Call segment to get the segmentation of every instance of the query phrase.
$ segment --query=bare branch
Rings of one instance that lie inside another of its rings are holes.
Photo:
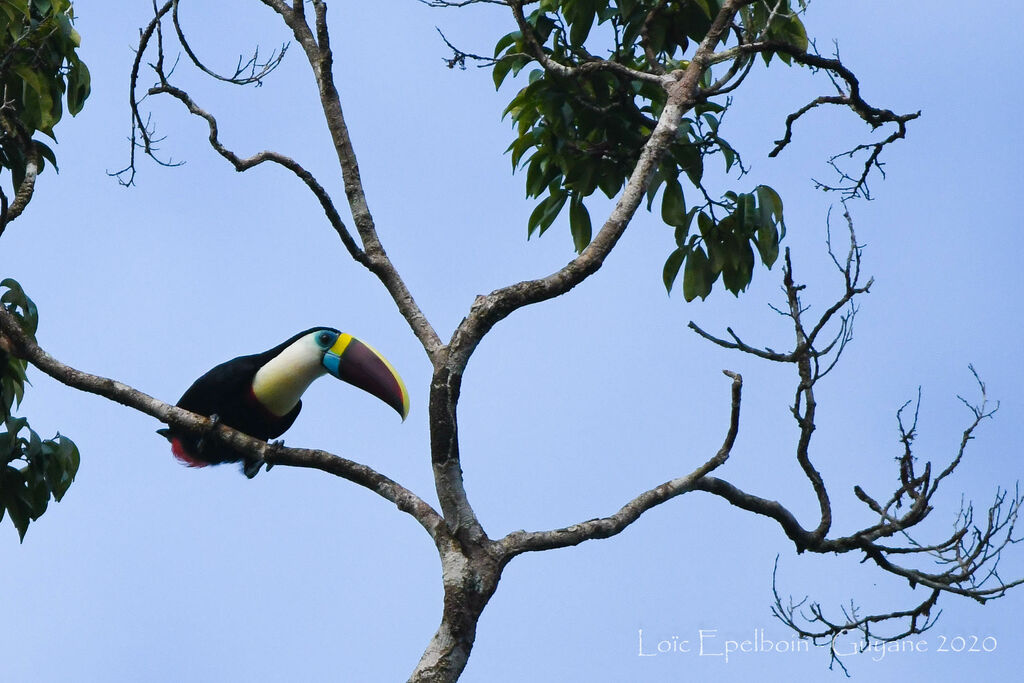
[[[845,292],[820,315],[809,332],[805,330],[801,317],[806,311],[800,303],[799,294],[804,286],[792,282],[790,252],[786,249],[784,273],[786,277],[784,288],[787,297],[785,310],[773,306],[774,310],[793,320],[798,340],[792,351],[782,353],[769,348],[758,348],[745,343],[731,327],[725,329],[732,341],[713,336],[691,320],[687,326],[702,337],[724,348],[737,350],[773,362],[792,363],[809,362],[815,367],[811,375],[817,381],[834,367],[846,345],[852,338],[852,323],[857,311],[852,302],[856,297],[869,292],[873,282],[872,278],[863,286],[859,285],[862,247],[857,243],[852,220],[844,205],[844,216],[847,220],[850,237],[850,247],[843,266],[832,250],[830,231],[827,242],[829,255],[843,276],[845,285]],[[846,315],[840,316],[840,328],[824,348],[816,349],[815,344],[826,327],[844,307],[849,307]],[[820,359],[833,354],[823,370],[820,365]]]
[[[636,521],[643,513],[671,499],[697,488],[707,475],[725,463],[735,442],[739,427],[742,381],[740,374],[723,371],[732,381],[732,400],[729,427],[722,446],[714,456],[687,475],[671,480],[641,494],[627,503],[617,512],[609,517],[594,519],[555,530],[534,532],[519,531],[511,533],[497,543],[509,557],[526,552],[547,550],[576,545],[584,541],[614,536]]]
[[[886,124],[895,124],[895,131],[879,142],[859,145],[845,152],[833,156],[828,160],[844,184],[832,185],[815,181],[817,188],[841,192],[844,198],[862,197],[870,199],[870,194],[867,184],[868,177],[872,169],[877,169],[884,174],[879,159],[884,147],[906,136],[906,124],[920,116],[920,112],[897,114],[887,109],[873,107],[862,98],[858,77],[837,58],[831,59],[802,50],[785,42],[761,40],[752,42],[745,42],[711,56],[711,63],[735,60],[739,56],[766,53],[785,54],[798,63],[812,68],[826,71],[839,91],[837,95],[825,95],[817,97],[787,117],[784,135],[769,154],[770,158],[778,155],[791,141],[795,122],[810,111],[823,104],[839,105],[850,108],[874,129]],[[863,151],[869,152],[860,173],[854,176],[843,171],[836,163],[841,157],[851,158]],[[845,83],[845,92],[836,79],[837,77]]]
[[[444,0],[417,0],[421,3],[434,8],[457,8],[464,7],[475,4],[491,4],[505,6],[507,3],[503,0],[458,0],[454,1]]]
[[[814,531],[805,530],[783,504],[744,492],[728,482],[706,475],[691,486],[715,494],[735,506],[775,519],[800,552],[831,553],[861,552],[885,572],[930,589],[928,598],[909,610],[863,616],[854,605],[842,610],[842,618],[827,617],[819,604],[801,601],[784,605],[776,590],[775,615],[799,634],[826,643],[848,630],[861,630],[867,642],[895,640],[927,629],[935,620],[930,611],[940,593],[956,594],[983,602],[1001,596],[1024,580],[1003,580],[997,569],[1003,550],[1021,540],[1014,532],[1024,497],[999,490],[983,525],[974,525],[971,505],[962,508],[951,535],[938,542],[920,543],[910,531],[928,517],[938,485],[958,468],[979,424],[995,412],[988,405],[985,385],[971,366],[982,397],[977,405],[961,398],[973,417],[962,437],[957,454],[940,474],[933,479],[931,462],[918,475],[912,446],[917,431],[920,391],[911,422],[903,420],[910,401],[896,412],[902,453],[897,459],[899,485],[883,504],[855,485],[854,495],[879,517],[879,522],[841,537],[827,538],[833,512],[823,479],[810,462],[810,439],[813,432],[816,407],[813,387],[834,365],[852,335],[853,299],[870,288],[871,281],[860,287],[862,247],[858,244],[851,217],[844,207],[850,242],[844,258],[834,252],[830,234],[827,241],[829,254],[843,278],[844,291],[809,330],[803,321],[807,310],[799,299],[804,286],[794,282],[790,255],[787,250],[784,271],[785,310],[775,309],[791,320],[796,338],[793,352],[784,353],[753,347],[728,328],[729,339],[716,338],[691,323],[690,328],[714,343],[771,361],[795,363],[800,377],[792,410],[801,434],[795,454],[818,499],[822,519]],[[839,310],[848,306],[850,312],[840,318],[839,331],[824,350],[815,349],[815,341]],[[898,563],[893,558],[930,558],[941,567],[940,572]],[[871,628],[877,624],[899,621],[897,632],[877,636]],[[901,536],[907,544],[878,542]]]
[[[161,20],[172,8],[173,0],[169,0],[158,9],[154,0],[154,17],[146,27],[140,31],[140,38],[130,74],[129,91],[129,103],[132,117],[131,132],[129,139],[129,164],[119,171],[108,172],[109,175],[117,178],[119,183],[126,187],[133,185],[136,172],[136,151],[140,149],[160,165],[175,165],[156,158],[153,142],[154,131],[150,126],[149,120],[144,120],[140,110],[141,99],[136,96],[140,71],[144,55],[154,35],[158,36],[158,58],[162,67],[163,51],[161,29]]]
[[[911,635],[925,632],[937,622],[942,610],[932,613],[932,609],[936,603],[941,591],[934,590],[920,603],[911,609],[861,616],[859,608],[853,603],[842,609],[842,620],[835,620],[826,616],[820,604],[815,602],[809,603],[807,597],[795,602],[791,596],[785,605],[777,589],[778,557],[772,575],[774,603],[771,608],[773,615],[803,638],[809,638],[817,645],[830,645],[830,670],[835,663],[849,676],[848,671],[840,658],[844,654],[837,651],[837,640],[841,635],[856,630],[862,634],[865,647],[872,644],[898,641]],[[902,630],[883,635],[872,631],[872,625],[905,620]]]
[[[435,366],[439,363],[444,352],[444,345],[409,291],[387,254],[378,236],[375,223],[369,208],[351,138],[343,113],[338,92],[333,79],[333,57],[330,47],[326,16],[326,4],[318,0],[313,2],[316,19],[316,35],[306,22],[304,13],[293,11],[278,0],[262,0],[281,15],[306,55],[318,84],[321,103],[325,118],[340,164],[346,193],[356,229],[360,237],[365,253],[365,260],[359,261],[382,282]]]
[[[330,196],[313,175],[297,162],[289,157],[272,151],[263,151],[243,159],[220,143],[218,124],[214,116],[199,107],[187,93],[180,89],[166,83],[149,89],[149,94],[168,94],[183,103],[190,113],[205,120],[209,127],[209,142],[216,152],[229,161],[237,171],[242,172],[266,162],[275,163],[289,170],[305,184],[319,201],[329,222],[338,234],[352,258],[362,263],[367,257],[353,239],[337,211]]]
[[[978,384],[981,396],[980,404],[971,404],[959,395],[958,399],[974,414],[974,419],[963,433],[959,449],[955,457],[946,468],[935,479],[929,496],[933,494],[942,480],[951,474],[960,463],[965,452],[967,445],[973,438],[974,432],[982,421],[992,417],[999,407],[998,402],[994,408],[989,409],[986,387],[978,375],[973,365],[968,365],[969,369]]]
[[[448,48],[452,50],[453,54],[452,58],[445,58],[444,61],[449,69],[453,69],[457,67],[463,71],[466,67],[466,60],[469,59],[475,61],[479,67],[493,66],[499,60],[492,57],[487,57],[466,52],[456,47],[449,41],[440,28],[435,26],[435,28]]]
[[[252,57],[244,62],[239,58],[234,74],[230,76],[224,76],[207,67],[196,55],[187,40],[181,27],[178,12],[179,0],[172,0],[172,22],[180,44],[192,63],[203,72],[217,80],[237,85],[262,84],[262,80],[279,66],[285,55],[288,47],[288,43],[282,44],[279,51],[272,52],[270,56],[261,62],[259,58],[259,47],[255,49]]]

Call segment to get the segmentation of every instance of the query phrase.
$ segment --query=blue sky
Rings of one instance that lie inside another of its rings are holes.
[[[22,546],[8,521],[0,525],[0,649],[7,679],[21,681],[404,681],[437,625],[442,602],[434,546],[415,522],[361,488],[316,472],[278,468],[249,482],[232,467],[191,470],[176,464],[153,419],[62,386],[35,371],[22,411],[45,436],[59,430],[77,441],[84,460],[68,496],[31,527]],[[82,2],[76,7],[94,91],[82,114],[58,126],[60,175],[43,174],[33,204],[3,237],[3,275],[17,278],[41,308],[40,343],[57,358],[173,402],[197,375],[227,358],[266,349],[310,325],[332,325],[372,343],[400,370],[411,392],[412,412],[403,425],[387,406],[335,381],[316,382],[286,443],[320,447],[369,464],[433,501],[425,409],[430,363],[377,281],[349,258],[303,186],[275,167],[237,174],[205,145],[205,127],[169,100],[151,102],[165,155],[188,163],[173,170],[142,162],[136,187],[126,190],[105,174],[127,163],[129,51],[150,11],[147,3]],[[932,539],[949,530],[963,493],[984,509],[996,490],[1019,479],[1024,402],[1019,291],[1020,90],[1015,45],[1024,10],[1014,2],[967,13],[962,3],[816,1],[804,22],[825,53],[833,37],[874,105],[924,114],[885,156],[887,179],[872,186],[876,200],[851,205],[874,289],[862,301],[854,340],[839,368],[818,388],[819,420],[812,456],[830,484],[839,533],[870,522],[851,487],[887,494],[895,482],[896,409],[922,388],[919,456],[943,464],[953,455],[969,415],[955,395],[976,395],[968,364],[973,362],[1002,408],[981,430],[931,520]],[[710,345],[685,329],[691,319],[713,332],[730,325],[747,340],[782,349],[792,333],[766,304],[779,302],[780,271],[759,269],[748,292],[737,299],[718,290],[704,303],[666,296],[659,275],[673,235],[654,215],[640,214],[600,273],[565,297],[521,311],[494,328],[469,364],[459,412],[466,487],[489,535],[560,526],[613,512],[637,493],[691,469],[719,448],[729,412],[725,367],[745,375],[743,420],[734,453],[719,475],[754,493],[779,500],[809,525],[817,506],[794,460],[793,373]],[[792,639],[770,613],[772,566],[779,555],[780,589],[836,609],[851,598],[866,608],[903,609],[922,595],[853,557],[799,557],[775,524],[695,492],[655,509],[617,538],[513,560],[483,617],[464,681],[517,681],[840,680],[823,651],[716,656],[728,641]],[[381,239],[428,317],[446,339],[477,294],[558,268],[573,254],[565,225],[527,242],[523,178],[509,174],[510,125],[499,116],[512,88],[495,93],[486,70],[448,71],[435,24],[466,51],[486,53],[511,22],[501,8],[442,13],[410,0],[331,4],[338,83]],[[810,178],[827,178],[826,157],[867,139],[869,131],[845,111],[818,111],[799,123],[794,144],[778,159],[766,158],[787,114],[828,87],[802,71],[756,69],[736,99],[722,130],[753,170],[746,179],[719,177],[721,191],[767,182],[783,195],[797,278],[808,284],[807,301],[820,310],[841,284],[824,250],[825,215],[835,198],[814,190]],[[296,48],[262,89],[212,87],[181,66],[179,81],[220,118],[223,141],[244,155],[269,147],[297,158],[341,197],[339,172],[302,58]],[[1019,593],[983,606],[943,596],[939,626],[914,641],[918,651],[846,659],[854,679],[996,677],[1024,666]],[[181,9],[198,51],[227,69],[257,42],[267,50],[287,38],[261,3],[235,1]],[[639,631],[647,642],[688,641],[691,652],[639,657]],[[1006,558],[1005,576],[1024,573],[1019,551]],[[995,651],[954,653],[959,638]]]

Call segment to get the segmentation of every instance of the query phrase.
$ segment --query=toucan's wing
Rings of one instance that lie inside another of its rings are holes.
[[[276,434],[272,434],[269,438],[275,438],[279,436],[289,429],[292,425],[301,411],[302,405],[301,399],[291,411],[280,418],[280,421],[275,424]]]
[[[254,356],[242,356],[218,365],[197,379],[182,396],[177,405],[193,412],[204,415],[223,412],[227,404],[235,403],[249,392],[253,378],[258,368],[258,362]]]

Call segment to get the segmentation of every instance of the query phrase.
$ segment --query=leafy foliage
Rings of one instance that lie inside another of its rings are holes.
[[[81,37],[73,26],[74,15],[71,0],[0,0],[0,168],[10,171],[15,191],[20,190],[33,165],[36,173],[42,171],[47,160],[57,167],[53,150],[33,137],[38,131],[54,139],[53,128],[62,119],[65,99],[69,113],[78,114],[90,92],[90,71],[77,55]],[[15,417],[12,411],[22,403],[26,381],[26,362],[14,356],[7,340],[0,336],[0,419],[4,425],[0,435],[0,522],[6,513],[23,540],[29,524],[44,513],[51,498],[60,502],[77,473],[80,459],[76,444],[58,433],[53,439],[42,440],[24,418]],[[17,319],[25,335],[34,338],[39,319],[36,307],[17,282],[9,278],[0,282],[0,305]],[[0,192],[4,214],[0,216],[0,234],[15,212],[8,213],[7,197]],[[15,205],[29,201],[31,191],[23,198],[19,192]]]
[[[39,518],[46,510],[51,497],[59,503],[77,474],[80,461],[78,449],[72,441],[58,433],[53,439],[44,440],[29,427],[27,419],[14,417],[12,410],[20,405],[26,381],[26,362],[14,356],[0,337],[0,418],[3,422],[3,429],[0,433],[0,522],[6,512],[23,540],[30,522]],[[0,282],[0,305],[18,320],[24,333],[33,337],[38,325],[38,314],[35,305],[15,280],[6,279]]]
[[[15,188],[20,187],[29,160],[36,159],[41,171],[47,159],[56,166],[55,156],[48,146],[31,138],[37,131],[55,139],[52,130],[62,117],[65,98],[69,113],[75,115],[81,110],[90,91],[90,72],[75,52],[80,44],[80,36],[73,26],[73,9],[70,0],[0,0],[0,84],[4,98],[0,108],[0,166],[11,171]]]
[[[591,222],[583,201],[598,190],[613,198],[630,176],[668,98],[664,86],[653,79],[635,78],[636,72],[658,76],[688,67],[687,57],[703,39],[721,6],[720,0],[694,0],[671,4],[660,0],[542,0],[525,19],[526,34],[519,30],[505,35],[495,44],[493,74],[496,88],[531,64],[544,67],[544,60],[576,71],[568,77],[557,68],[534,68],[529,74],[528,83],[515,94],[505,111],[515,125],[516,137],[509,147],[513,168],[526,170],[526,195],[540,200],[528,219],[528,235],[545,233],[568,203],[570,228],[577,253],[590,244]],[[714,201],[702,182],[708,157],[721,157],[726,171],[743,169],[738,152],[718,133],[729,103],[710,66],[701,75],[703,97],[681,122],[677,136],[658,167],[648,192],[648,210],[660,190],[662,219],[675,229],[676,247],[664,267],[665,286],[670,290],[684,263],[684,298],[706,297],[720,275],[727,289],[737,295],[751,282],[756,255],[768,268],[775,260],[784,231],[781,200],[771,187],[759,186],[746,193],[728,192]],[[807,37],[799,17],[786,1],[748,5],[738,15],[739,23],[729,37],[742,36],[742,41],[769,40],[807,49]],[[745,73],[754,57],[739,56],[730,64],[716,67],[720,72]],[[687,211],[686,195],[700,196],[700,203]],[[688,233],[697,216],[698,233]],[[765,52],[766,64],[775,53]],[[778,54],[788,65],[790,57]]]
[[[737,295],[751,281],[755,260],[755,250],[764,265],[770,268],[778,257],[780,240],[786,235],[782,215],[782,201],[778,194],[768,186],[758,185],[752,193],[736,194],[728,191],[721,205],[728,209],[727,215],[716,222],[712,213],[698,208],[665,216],[666,223],[675,226],[676,249],[669,256],[663,270],[663,277],[666,288],[670,292],[681,267],[685,264],[683,280],[683,294],[686,301],[691,301],[698,296],[705,298],[710,292],[715,281],[721,276],[727,290]],[[698,232],[690,235],[690,228],[696,215]],[[666,188],[663,211],[673,191]]]

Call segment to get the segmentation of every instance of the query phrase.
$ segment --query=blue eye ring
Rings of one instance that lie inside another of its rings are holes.
[[[316,338],[318,344],[324,348],[329,348],[335,339],[335,335],[328,331],[324,330],[319,333]]]

